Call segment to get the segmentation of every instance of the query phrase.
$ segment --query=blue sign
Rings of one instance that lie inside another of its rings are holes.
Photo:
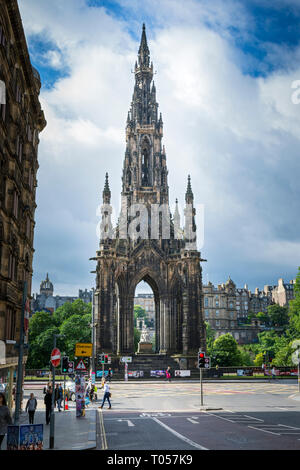
[[[34,425],[8,426],[7,439],[7,450],[43,450],[43,424],[37,424]]]

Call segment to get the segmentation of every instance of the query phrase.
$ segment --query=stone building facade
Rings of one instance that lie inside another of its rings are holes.
[[[272,292],[272,298],[273,302],[281,306],[285,306],[289,304],[289,301],[294,299],[295,297],[294,292],[294,288],[296,281],[297,280],[291,280],[288,284],[283,282],[285,281],[281,277],[278,281],[278,285],[273,287]]]
[[[13,374],[18,362],[18,351],[14,345],[19,342],[23,288],[25,280],[27,283],[27,297],[30,298],[31,292],[33,250],[33,241],[35,222],[36,196],[39,135],[46,125],[46,123],[39,99],[41,84],[39,74],[32,66],[29,55],[17,1],[13,0],[0,0],[0,83],[1,87],[0,122],[0,335],[1,347],[5,352],[4,357],[0,358],[0,380],[8,381],[8,373]]]
[[[288,304],[294,297],[293,289],[295,281],[285,284],[282,279],[278,279],[278,286],[273,286],[265,285],[262,291],[257,287],[253,293],[249,290],[247,284],[242,288],[237,288],[235,284],[229,277],[226,283],[221,284],[216,287],[210,282],[203,286],[204,304],[204,313],[205,319],[216,333],[216,337],[226,333],[231,333],[236,340],[240,343],[250,343],[257,340],[257,334],[261,329],[259,322],[254,319],[251,325],[245,325],[245,321],[250,313],[267,312],[268,306],[276,303],[282,306]]]
[[[162,114],[158,115],[158,104],[156,100],[156,90],[153,80],[153,65],[150,61],[150,56],[144,25],[135,70],[135,83],[132,101],[126,124],[126,147],[122,180],[122,206],[117,227],[112,227],[110,202],[111,198],[107,175],[103,195],[100,245],[96,257],[91,259],[96,261],[95,319],[97,324],[97,352],[105,351],[115,355],[134,353],[134,297],[137,284],[143,279],[153,289],[155,308],[155,321],[156,353],[168,355],[175,353],[186,355],[195,355],[201,345],[205,349],[205,328],[203,317],[201,254],[196,250],[195,233],[195,211],[193,202],[194,198],[189,177],[185,199],[185,232],[180,227],[180,218],[177,205],[173,217],[169,211],[169,198],[168,173],[165,148],[162,144],[163,130]],[[162,204],[167,211],[160,211],[156,214],[151,211]],[[156,227],[157,231],[153,237],[152,229]],[[164,233],[165,228],[169,228],[169,234]]]
[[[92,290],[79,290],[78,296],[60,296],[58,295],[54,296],[54,287],[52,282],[51,282],[47,273],[46,279],[40,283],[40,294],[34,294],[31,304],[31,314],[40,311],[46,311],[51,313],[55,312],[58,308],[68,302],[72,303],[73,302],[78,299],[82,300],[86,303],[92,302]]]
[[[147,317],[149,320],[153,320],[154,323],[155,321],[155,308],[154,295],[150,293],[146,293],[144,294],[139,294],[135,297],[134,298],[134,305],[139,305],[146,311]]]
[[[250,343],[254,342],[256,340],[259,329],[259,325],[240,325],[239,320],[241,312],[241,308],[247,309],[248,298],[245,289],[236,289],[235,283],[229,278],[225,284],[221,284],[216,287],[210,282],[206,285],[203,286],[204,306],[204,313],[205,319],[210,325],[214,331],[216,338],[223,334],[230,333],[236,339],[239,344]]]

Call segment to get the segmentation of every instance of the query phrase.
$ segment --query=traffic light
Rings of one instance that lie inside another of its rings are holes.
[[[63,356],[62,359],[61,373],[63,374],[67,374],[68,373],[69,365],[69,357],[65,356]]]
[[[103,364],[105,361],[105,356],[102,352],[102,354],[99,354],[98,357],[98,365]]]
[[[198,368],[205,368],[205,353],[201,351],[199,351],[198,354]]]
[[[108,355],[104,355],[104,363],[107,364],[108,364],[109,360]]]

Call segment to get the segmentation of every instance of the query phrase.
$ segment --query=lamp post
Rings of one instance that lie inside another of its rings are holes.
[[[50,419],[50,431],[49,444],[49,448],[52,449],[54,448],[54,441],[55,421],[54,407],[55,403],[55,368],[52,363],[52,401]],[[56,339],[62,335],[57,334],[53,334],[53,349],[57,348],[56,347]]]

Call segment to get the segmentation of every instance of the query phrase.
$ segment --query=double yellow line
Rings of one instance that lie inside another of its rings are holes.
[[[99,409],[99,418],[100,432],[101,436],[102,450],[107,450],[108,448],[107,443],[105,430],[104,423],[103,414],[102,409]]]

